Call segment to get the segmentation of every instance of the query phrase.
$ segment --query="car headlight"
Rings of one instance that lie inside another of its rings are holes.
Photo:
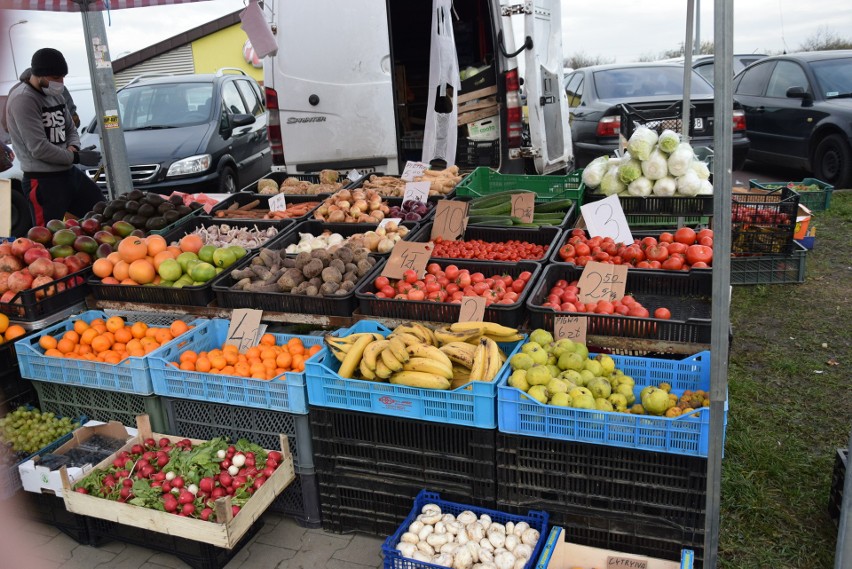
[[[209,169],[211,164],[211,155],[207,154],[203,155],[192,156],[175,162],[170,166],[167,173],[167,177],[201,173]]]

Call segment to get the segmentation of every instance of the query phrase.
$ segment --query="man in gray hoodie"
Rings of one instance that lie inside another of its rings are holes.
[[[31,64],[32,74],[28,81],[16,85],[9,94],[6,107],[6,121],[13,146],[23,170],[23,188],[32,205],[36,224],[41,225],[52,219],[63,219],[67,211],[79,217],[91,210],[96,202],[103,200],[102,191],[75,164],[95,166],[100,162],[100,152],[80,149],[80,139],[63,96],[64,78],[68,73],[68,67],[63,55],[55,49],[43,48],[34,53]]]

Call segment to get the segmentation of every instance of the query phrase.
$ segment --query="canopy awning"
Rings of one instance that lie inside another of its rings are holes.
[[[93,0],[89,2],[69,0],[0,0],[0,8],[5,9],[62,12],[82,12],[81,5],[87,5],[87,11],[100,11],[147,7],[195,2],[200,0],[114,0],[110,1],[100,0]]]

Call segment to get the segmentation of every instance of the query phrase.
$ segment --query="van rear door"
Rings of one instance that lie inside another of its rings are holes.
[[[568,103],[563,88],[563,66],[561,0],[531,0],[526,3],[525,24],[525,34],[533,39],[533,48],[525,51],[525,85],[529,118],[530,135],[536,171],[540,173],[548,173],[567,167],[573,155],[570,132]]]
[[[392,66],[386,0],[361,0],[357,2],[326,0],[277,0],[276,5],[277,39],[279,46],[278,55],[266,62],[273,69],[265,71],[265,86],[277,92],[285,160],[290,173],[315,172],[325,168],[348,170],[355,168],[365,170],[374,169],[393,174],[399,173],[397,136],[392,79]]]

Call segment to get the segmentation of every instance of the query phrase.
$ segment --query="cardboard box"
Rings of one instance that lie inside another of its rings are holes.
[[[493,64],[487,68],[466,79],[460,81],[460,93],[467,93],[479,90],[496,85],[496,74]]]
[[[809,227],[812,216],[812,212],[805,206],[800,204],[798,208],[794,237],[795,240],[801,240],[809,235]]]
[[[540,557],[537,569],[572,569],[577,568],[588,569],[597,568],[604,569],[627,568],[642,569],[693,569],[694,555],[692,550],[683,549],[680,562],[664,560],[575,544],[566,542],[564,529],[560,527],[553,527]]]
[[[483,119],[474,121],[467,125],[468,131],[468,137],[473,140],[484,141],[491,141],[499,139],[499,118],[497,114]]]
[[[23,488],[27,492],[54,494],[62,497],[62,482],[59,469],[52,471],[45,467],[39,466],[36,460],[29,460],[18,466]],[[106,423],[91,421],[73,432],[72,439],[51,454],[62,454],[84,443],[93,436],[98,435],[125,440],[135,437],[138,431],[134,428],[129,428],[116,421]],[[86,476],[95,465],[88,464],[82,467],[71,467],[67,469],[71,482],[75,482]]]

